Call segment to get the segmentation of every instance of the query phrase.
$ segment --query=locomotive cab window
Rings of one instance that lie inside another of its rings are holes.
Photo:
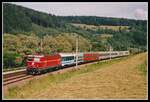
[[[40,58],[36,58],[35,56],[34,61],[39,62],[40,60]]]

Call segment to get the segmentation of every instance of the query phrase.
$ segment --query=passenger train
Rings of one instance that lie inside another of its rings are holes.
[[[78,54],[74,53],[61,53],[50,55],[28,55],[27,66],[27,68],[26,69],[28,74],[41,74],[43,72],[47,72],[49,70],[53,69],[57,69],[64,68],[66,66],[75,65],[77,61],[78,65],[79,64],[90,62],[102,60],[112,58],[118,57],[125,56],[129,55],[129,51],[112,51],[110,52],[93,52],[77,53]]]

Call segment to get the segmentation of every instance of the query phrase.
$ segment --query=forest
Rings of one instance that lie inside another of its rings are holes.
[[[108,51],[110,46],[112,47],[114,51],[129,50],[132,52],[141,51],[147,51],[147,20],[139,20],[120,18],[105,17],[89,16],[57,16],[53,14],[49,14],[31,9],[16,5],[15,4],[3,3],[3,64],[4,68],[10,68],[17,67],[25,65],[25,55],[30,54],[40,53],[45,54],[50,54],[62,52],[75,52],[76,44],[76,38],[78,38],[79,44],[79,52],[98,51]],[[121,28],[127,26],[126,30]],[[84,25],[83,27],[74,25]],[[92,28],[93,25],[96,28]]]

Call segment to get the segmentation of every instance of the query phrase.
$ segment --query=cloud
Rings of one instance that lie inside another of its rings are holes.
[[[19,2],[10,2],[13,4],[21,5],[25,7],[32,8],[32,9],[48,13],[51,13],[58,16],[70,16],[74,15],[83,16],[92,16],[109,17],[126,18],[133,19],[144,20],[148,19],[148,3],[146,2],[111,2],[92,2],[94,3],[88,2],[85,3],[81,2],[67,2],[69,3],[62,2],[58,3],[54,2]]]
[[[140,8],[139,8],[137,9],[136,9],[134,14],[137,19],[147,19],[147,12]]]

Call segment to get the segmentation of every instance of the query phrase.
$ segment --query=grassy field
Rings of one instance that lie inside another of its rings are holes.
[[[119,29],[122,30],[128,30],[129,26],[111,26],[105,25],[97,26],[84,24],[78,24],[72,23],[73,26],[79,27],[85,29],[97,30],[98,29],[110,29],[115,31],[119,31]]]
[[[101,35],[97,35],[96,39],[97,37],[97,40],[105,42],[106,41],[108,40],[106,39],[113,37],[113,35],[109,34],[99,34]]]
[[[145,58],[145,61],[141,64],[137,66],[138,69],[141,73],[142,74],[145,76],[147,75],[147,60]]]
[[[120,59],[116,59],[105,61],[99,62],[95,64],[85,66],[79,70],[68,72],[61,74],[47,76],[39,79],[34,79],[26,83],[25,85],[21,86],[16,86],[9,88],[8,92],[4,94],[4,98],[9,99],[62,99],[67,99],[71,98],[76,99],[95,99],[108,98],[106,99],[113,98],[145,98],[146,96],[146,76],[140,73],[146,73],[146,70],[141,70],[146,68],[145,59],[146,61],[146,55],[145,53],[143,54],[136,55],[134,56],[124,57]]]

